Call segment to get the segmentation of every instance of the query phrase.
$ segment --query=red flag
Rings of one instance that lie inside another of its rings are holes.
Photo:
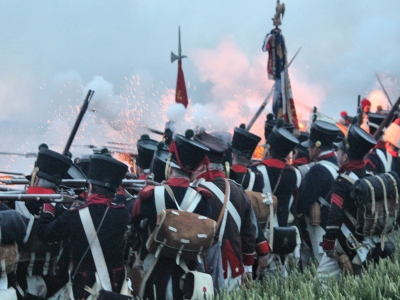
[[[185,107],[186,108],[188,104],[188,99],[185,82],[184,76],[182,68],[182,63],[180,59],[178,61],[178,73],[177,80],[176,91],[175,102],[178,103],[182,103]]]

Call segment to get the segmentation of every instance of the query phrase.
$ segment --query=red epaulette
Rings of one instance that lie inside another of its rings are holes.
[[[145,186],[140,192],[138,196],[138,198],[144,201],[151,199],[153,197],[154,193],[155,186],[147,185],[149,186]]]

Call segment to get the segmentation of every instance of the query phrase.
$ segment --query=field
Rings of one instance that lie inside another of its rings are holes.
[[[400,299],[400,255],[399,251],[400,243],[400,239],[398,235],[396,238],[396,254],[390,259],[381,259],[379,264],[369,263],[364,271],[362,278],[350,276],[343,276],[339,282],[331,281],[327,283],[327,287],[323,288],[318,280],[317,275],[316,266],[312,267],[302,273],[295,269],[291,271],[287,279],[280,278],[268,278],[262,281],[254,281],[236,291],[229,294],[225,292],[221,293],[216,299],[252,299],[256,300],[267,299],[304,299],[302,300],[315,299],[333,300],[344,299]]]

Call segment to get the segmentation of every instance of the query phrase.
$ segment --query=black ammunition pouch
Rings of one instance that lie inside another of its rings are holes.
[[[282,255],[292,253],[295,249],[297,245],[296,234],[296,229],[295,225],[290,227],[275,227],[273,228],[274,232],[273,239],[273,253]]]

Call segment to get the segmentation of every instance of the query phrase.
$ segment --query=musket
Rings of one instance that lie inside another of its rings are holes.
[[[77,200],[72,196],[60,194],[8,194],[4,194],[0,193],[0,201],[38,201],[45,203],[49,203],[53,202],[58,203],[72,203]]]
[[[382,83],[380,78],[378,74],[376,73],[375,73],[378,80],[382,88],[382,89],[384,92],[391,106],[393,106],[393,105],[387,92],[383,85],[383,83]]]
[[[88,90],[88,92],[85,99],[77,118],[73,128],[70,134],[66,145],[63,151],[63,155],[67,156],[70,148],[75,137],[77,131],[79,127],[85,113],[93,96],[94,92],[93,90]]]
[[[270,98],[274,91],[274,87],[273,86],[270,92],[264,100],[260,107],[256,113],[250,121],[246,127],[246,131],[249,131],[257,119],[264,109],[268,103]],[[289,67],[300,51],[302,47],[301,46],[290,61],[287,67]]]
[[[122,187],[127,188],[142,188],[149,184],[155,185],[155,183],[151,181],[147,180],[125,179],[123,179],[121,185]],[[60,186],[67,186],[73,188],[83,187],[87,185],[87,180],[83,179],[63,179],[60,184]],[[12,179],[7,179],[1,180],[0,178],[0,185],[28,185],[29,181],[28,180],[24,178],[18,179],[10,178]]]
[[[394,113],[398,108],[400,104],[400,95],[399,97],[394,105],[386,116],[384,120],[382,121],[380,125],[376,131],[373,135],[374,139],[378,141],[381,136],[383,129],[383,128],[387,126],[390,121],[391,120],[392,120]]]

